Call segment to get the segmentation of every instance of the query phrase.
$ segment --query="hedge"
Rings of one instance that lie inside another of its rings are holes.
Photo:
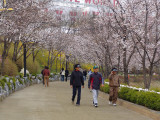
[[[122,87],[119,91],[119,98],[124,99],[122,100],[126,100],[133,103],[144,106],[150,109],[157,110],[155,111],[160,111],[160,95],[156,93],[151,92],[147,92],[135,90],[130,88],[124,87]],[[104,93],[109,93],[109,85],[107,84],[103,87],[101,87],[101,91],[106,92]]]
[[[6,76],[16,76],[18,73],[18,69],[15,63],[11,60],[7,58],[4,63],[4,65],[3,74],[1,75]],[[1,63],[0,66],[1,68]]]

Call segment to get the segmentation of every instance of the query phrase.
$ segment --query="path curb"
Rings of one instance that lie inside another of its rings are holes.
[[[153,119],[154,120],[160,120],[160,112],[155,111],[139,105],[133,103],[120,99],[118,99],[117,104],[131,110],[139,113]],[[99,94],[101,97],[108,100],[109,99],[109,95],[105,93],[100,91]]]

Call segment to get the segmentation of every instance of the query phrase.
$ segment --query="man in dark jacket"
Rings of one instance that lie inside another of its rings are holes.
[[[88,82],[88,88],[90,89],[91,88],[92,89],[93,97],[93,105],[96,107],[98,107],[98,92],[100,88],[101,83],[103,87],[104,85],[104,81],[101,74],[99,73],[98,72],[98,66],[94,66],[93,69],[94,69],[94,73],[91,74]]]
[[[81,71],[80,73],[80,65],[78,64],[77,63],[74,67],[75,70],[72,72],[70,80],[70,85],[72,89],[73,87],[73,89],[72,103],[74,103],[74,101],[77,91],[78,91],[77,101],[76,105],[79,106],[80,105],[81,93],[81,84],[84,89],[84,84],[83,75]]]
[[[88,71],[84,70],[83,73],[84,80],[86,80],[87,72]]]
[[[69,74],[69,72],[66,68],[65,73],[66,81],[67,83],[67,78]]]

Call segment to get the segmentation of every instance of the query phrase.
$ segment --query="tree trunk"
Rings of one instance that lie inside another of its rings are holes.
[[[151,63],[149,73],[149,79],[148,83],[147,88],[150,89],[150,87],[153,75],[153,63]]]
[[[51,50],[49,50],[48,60],[48,64],[47,64],[49,68],[50,64],[50,58]]]
[[[61,62],[61,52],[60,55],[60,71],[62,69]]]
[[[124,76],[124,82],[128,85],[129,85],[128,74],[128,70],[127,61],[127,57],[126,52],[127,54],[126,49],[125,47],[123,50],[123,62]]]
[[[57,67],[58,57],[56,60],[56,74],[57,72]]]
[[[110,73],[110,69],[109,60],[109,54],[108,56],[109,50],[109,46],[106,47],[105,60],[105,69],[106,73],[105,74],[105,78],[109,78],[108,77]]]
[[[146,53],[144,49],[143,61],[142,59],[143,71],[143,76],[144,82],[144,86],[147,90],[147,86],[148,82],[147,84],[146,71]]]
[[[117,68],[118,66],[118,71],[120,71],[120,58],[121,60],[120,55],[120,50],[118,48],[118,64]]]
[[[35,61],[35,52],[34,48],[32,48],[32,52],[33,62]]]
[[[14,50],[13,54],[12,61],[16,62],[17,61],[17,57],[18,53],[16,52],[18,52],[18,48],[19,42],[17,40],[14,44]]]
[[[2,58],[1,69],[1,75],[3,75],[4,66],[5,62],[6,57],[7,58],[10,44],[7,40],[4,40],[4,49],[2,54]]]

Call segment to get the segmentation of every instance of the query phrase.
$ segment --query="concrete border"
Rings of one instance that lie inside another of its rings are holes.
[[[160,112],[152,110],[147,108],[133,103],[120,99],[118,99],[117,104],[133,111],[137,112],[150,118],[154,120],[160,120]],[[100,91],[99,94],[102,98],[104,98],[108,100],[109,99],[109,95],[106,93]]]

